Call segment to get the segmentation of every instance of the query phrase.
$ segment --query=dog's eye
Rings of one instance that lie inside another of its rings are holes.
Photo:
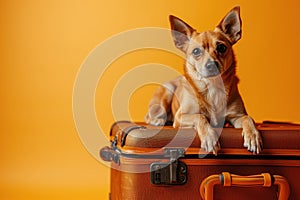
[[[192,54],[196,57],[197,57],[201,56],[202,52],[201,52],[200,48],[195,48],[194,50],[193,48]]]
[[[220,53],[225,53],[227,49],[227,47],[223,44],[218,44],[216,49],[218,49],[216,50]]]

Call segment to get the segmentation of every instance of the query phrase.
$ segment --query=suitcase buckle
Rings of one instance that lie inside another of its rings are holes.
[[[166,148],[164,151],[164,156],[171,159],[170,160],[169,162],[156,162],[151,164],[150,167],[150,179],[152,184],[157,185],[163,186],[164,185],[181,185],[186,183],[187,179],[187,167],[185,163],[179,161],[179,158],[184,156],[184,149],[178,148]]]

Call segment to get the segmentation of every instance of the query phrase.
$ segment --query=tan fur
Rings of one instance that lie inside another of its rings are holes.
[[[190,26],[178,18],[170,16],[171,27],[175,45],[186,54],[185,74],[165,84],[158,89],[151,100],[149,106],[149,110],[145,118],[146,122],[153,125],[163,125],[168,121],[173,121],[173,127],[194,127],[197,131],[201,140],[201,148],[209,152],[213,152],[216,154],[220,147],[218,140],[220,134],[214,127],[219,126],[223,126],[225,120],[230,122],[237,128],[243,128],[242,134],[244,138],[244,145],[248,150],[258,154],[261,151],[262,141],[260,134],[256,129],[254,122],[251,117],[247,115],[242,99],[239,93],[237,85],[239,80],[236,75],[236,62],[232,47],[241,37],[241,21],[239,13],[239,7],[236,7],[230,11],[213,31],[197,32]]]

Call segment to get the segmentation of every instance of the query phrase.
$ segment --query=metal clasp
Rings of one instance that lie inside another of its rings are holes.
[[[177,159],[184,156],[184,149],[176,148],[168,148],[164,150],[164,156],[171,159],[170,160],[169,162],[156,162],[151,164],[150,167],[150,171],[151,169],[150,175],[151,183],[155,185],[178,185],[185,184],[187,180],[187,167],[185,163],[181,162]]]

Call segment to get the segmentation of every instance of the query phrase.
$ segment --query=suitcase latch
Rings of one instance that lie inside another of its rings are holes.
[[[117,148],[118,138],[118,134],[111,143],[111,147],[106,146],[100,150],[100,156],[102,159],[102,160],[110,162],[112,161],[119,165],[120,165],[120,159],[121,151]]]
[[[150,175],[151,183],[155,185],[181,185],[186,183],[187,179],[187,167],[185,163],[179,161],[179,158],[184,156],[184,149],[173,148],[166,148],[164,151],[164,156],[171,159],[170,160],[169,162],[156,162],[151,164],[150,167]]]

